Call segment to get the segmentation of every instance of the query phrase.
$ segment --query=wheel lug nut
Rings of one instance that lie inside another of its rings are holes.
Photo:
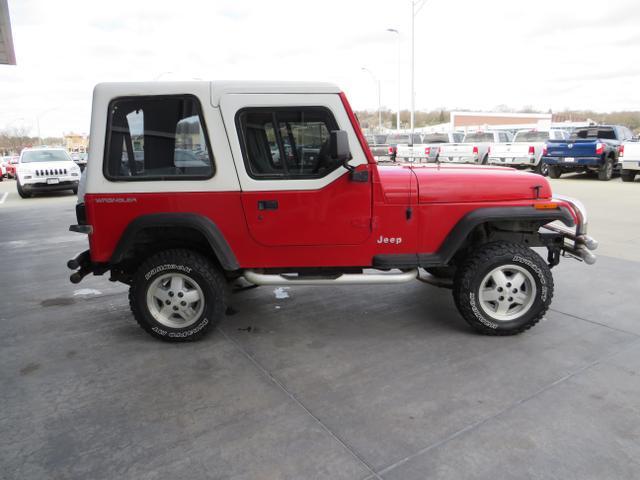
[[[503,288],[502,287],[498,287],[497,290],[498,292],[502,292],[503,290]]]
[[[187,305],[186,301],[182,301],[179,303],[183,306],[186,306]]]
[[[511,283],[507,283],[506,285],[507,287],[511,287]]]
[[[499,298],[499,301],[503,301],[504,299],[503,295],[502,297],[501,295]]]
[[[178,297],[182,298],[184,296],[183,292],[179,292],[178,295]]]
[[[170,291],[169,290],[168,294],[171,298],[172,297],[174,296],[174,292]]]
[[[173,306],[173,310],[176,311],[178,310],[178,307],[177,306]]]
[[[514,288],[512,292],[515,294],[519,291],[518,290]]]
[[[512,302],[513,300],[512,296],[511,298],[510,296],[508,299],[509,302]]]
[[[170,305],[171,303],[171,301],[170,300],[166,300],[165,303],[166,305]]]

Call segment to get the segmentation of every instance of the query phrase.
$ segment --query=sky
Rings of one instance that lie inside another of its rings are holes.
[[[18,66],[0,65],[0,128],[25,127],[34,135],[59,136],[64,132],[88,133],[93,85],[106,81],[221,80],[306,80],[335,82],[345,91],[355,109],[378,109],[377,83],[379,79],[382,108],[397,110],[399,89],[402,110],[410,107],[411,0],[323,0],[319,2],[280,0],[145,1],[141,0],[8,0]],[[532,107],[539,110],[592,109],[597,111],[640,110],[640,3],[636,0],[542,0],[534,1],[492,0],[429,0],[415,17],[415,109],[457,109],[490,110],[502,104],[513,108]],[[396,28],[401,35],[388,32],[388,28]]]

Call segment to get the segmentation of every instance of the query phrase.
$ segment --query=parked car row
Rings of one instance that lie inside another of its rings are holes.
[[[419,135],[415,133],[412,139],[409,134],[392,134],[383,140],[379,134],[370,145],[376,160],[381,161],[431,163],[429,162],[486,164],[507,166],[520,169],[530,169],[539,174],[556,178],[567,172],[589,172],[597,174],[599,179],[605,181],[611,179],[613,175],[619,173],[625,181],[632,181],[640,170],[640,144],[633,141],[633,134],[627,127],[614,125],[599,125],[574,129],[570,132],[562,129],[528,129],[516,131],[514,136],[510,131],[498,130],[478,131],[465,134],[458,132]],[[624,156],[627,143],[627,157]]]
[[[0,181],[2,181],[4,177],[9,178],[15,178],[16,174],[16,166],[19,160],[19,156],[5,156],[0,158],[0,170],[1,174],[0,177]]]

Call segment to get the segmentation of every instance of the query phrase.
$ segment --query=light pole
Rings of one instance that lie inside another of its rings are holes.
[[[400,34],[398,30],[393,28],[388,28],[387,31],[393,33],[397,34],[398,56],[398,100],[397,105],[396,126],[396,130],[400,130],[400,119],[401,97],[401,53]]]
[[[381,104],[381,89],[380,80],[375,76],[371,70],[366,67],[361,67],[362,71],[369,73],[376,84],[377,88],[378,111],[378,120],[379,130],[382,131],[382,127]]]
[[[414,30],[415,18],[419,12],[428,0],[411,0],[411,55],[410,64],[411,62],[411,106],[410,125],[412,137],[413,139],[415,112],[415,90],[414,86],[415,76],[415,59],[414,52],[415,54],[414,43]]]

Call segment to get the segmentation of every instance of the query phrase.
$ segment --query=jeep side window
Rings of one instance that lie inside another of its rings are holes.
[[[258,179],[279,178],[286,179],[323,177],[340,166],[340,162],[330,158],[329,145],[329,131],[337,129],[337,124],[331,113],[327,109],[319,107],[284,108],[267,108],[245,109],[239,112],[237,119],[245,163],[249,175]]]
[[[114,99],[109,106],[107,153],[105,157],[104,173],[107,178],[113,181],[133,180],[177,180],[210,178],[214,172],[214,167],[208,139],[202,118],[200,106],[196,98],[188,95],[133,97]]]

